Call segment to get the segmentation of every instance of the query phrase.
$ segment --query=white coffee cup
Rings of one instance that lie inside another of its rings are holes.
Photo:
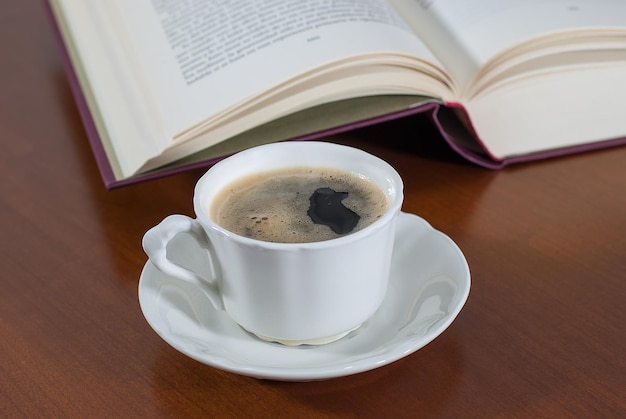
[[[155,267],[167,275],[196,284],[208,294],[216,309],[224,309],[234,321],[246,330],[263,339],[288,345],[323,344],[339,339],[358,327],[374,314],[384,299],[387,288],[396,224],[403,200],[403,183],[398,173],[386,162],[359,149],[325,142],[304,141],[277,143],[255,147],[236,154],[211,167],[196,183],[193,200],[196,219],[181,215],[171,215],[147,232],[143,239],[143,247]],[[212,201],[225,186],[242,177],[271,170],[298,166],[329,167],[352,173],[374,182],[387,195],[389,206],[384,215],[362,230],[331,240],[303,243],[276,243],[257,240],[235,234],[219,226],[208,214]],[[196,272],[172,262],[167,255],[167,245],[178,233],[188,233],[205,249],[212,268],[210,272]]]

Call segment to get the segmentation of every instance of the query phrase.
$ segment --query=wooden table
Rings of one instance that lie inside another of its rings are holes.
[[[466,254],[472,274],[472,289],[466,305],[450,328],[426,347],[388,366],[352,376],[318,382],[289,383],[258,380],[218,370],[195,361],[173,349],[154,333],[140,312],[137,295],[139,274],[146,260],[140,244],[143,233],[169,213],[192,214],[191,192],[200,170],[111,191],[103,187],[63,70],[41,3],[11,0],[0,2],[0,232],[0,417],[147,417],[170,416],[241,417],[626,417],[626,148],[617,148],[491,171],[466,164],[454,156],[418,118],[330,139],[361,147],[391,162],[407,182],[404,211],[419,214],[454,240]]]

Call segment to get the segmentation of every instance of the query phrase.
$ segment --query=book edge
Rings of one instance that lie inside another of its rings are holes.
[[[108,190],[120,181],[116,178],[107,156],[94,120],[88,105],[87,100],[81,87],[75,70],[72,64],[70,56],[52,7],[51,0],[42,0],[47,17],[51,24],[52,31],[60,53],[62,63],[69,86],[83,123],[84,128],[102,178]]]

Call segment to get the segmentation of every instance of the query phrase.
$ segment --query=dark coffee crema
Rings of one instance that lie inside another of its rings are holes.
[[[296,167],[258,173],[238,179],[221,190],[214,200],[208,213],[215,222],[227,230],[240,235],[264,241],[289,243],[322,241],[339,237],[358,231],[371,224],[383,215],[389,206],[387,197],[383,190],[372,182],[357,175],[334,168],[314,167]]]
[[[349,196],[349,192],[338,192],[328,187],[323,187],[315,190],[309,199],[310,203],[309,209],[307,213],[314,223],[328,226],[332,230],[337,234],[347,234],[353,231],[361,217],[355,212],[343,205],[342,201]]]

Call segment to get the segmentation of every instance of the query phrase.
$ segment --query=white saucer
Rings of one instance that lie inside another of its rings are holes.
[[[139,301],[144,315],[151,327],[171,346],[199,362],[224,370],[253,377],[289,381],[309,381],[349,375],[377,368],[409,355],[432,341],[448,327],[459,313],[468,297],[470,288],[470,272],[463,254],[452,240],[442,233],[434,229],[423,219],[411,214],[401,213],[398,222],[389,288],[384,302],[374,316],[359,328],[338,341],[320,346],[288,347],[279,344],[264,342],[241,329],[225,312],[215,310],[204,293],[194,286],[174,279],[160,272],[148,261],[143,270],[139,284]],[[176,245],[179,257],[186,257],[189,264],[194,258],[191,242],[182,240]]]

